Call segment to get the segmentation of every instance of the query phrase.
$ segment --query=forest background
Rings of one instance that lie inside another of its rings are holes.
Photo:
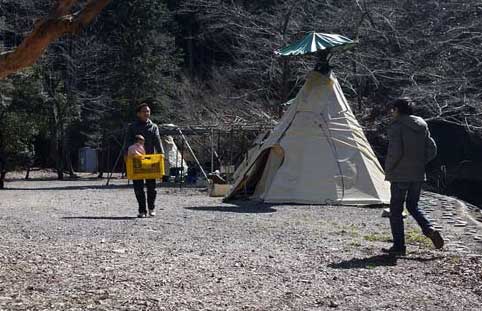
[[[277,0],[255,1],[227,0],[114,0],[80,34],[64,36],[50,45],[44,55],[32,66],[0,80],[0,153],[7,161],[9,169],[19,167],[34,150],[35,166],[56,168],[61,179],[67,166],[76,166],[78,149],[84,146],[118,149],[126,123],[132,121],[134,107],[145,99],[152,105],[154,121],[161,124],[172,123],[180,126],[203,125],[226,129],[259,124],[271,124],[281,116],[286,101],[294,97],[304,82],[305,76],[314,66],[314,58],[277,58],[272,52],[312,31],[341,34],[358,41],[356,47],[334,57],[332,64],[347,98],[381,161],[386,150],[386,129],[389,122],[388,103],[397,97],[408,96],[418,104],[416,113],[427,120],[439,147],[439,156],[430,166],[429,182],[436,191],[461,195],[476,203],[482,202],[475,194],[482,184],[482,4],[477,0],[456,1],[450,0],[367,0],[309,1]],[[0,53],[15,49],[40,18],[48,15],[55,1],[41,0],[0,0]],[[222,139],[218,152],[221,161],[232,161],[232,149],[227,152],[227,145],[248,146],[252,136],[231,136]],[[195,149],[202,156],[208,148],[200,137]],[[244,150],[233,150],[240,158]],[[86,1],[79,1],[79,10]]]

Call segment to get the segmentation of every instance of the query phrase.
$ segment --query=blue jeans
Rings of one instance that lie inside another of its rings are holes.
[[[418,202],[420,197],[422,182],[391,182],[391,189],[390,214],[390,222],[394,245],[396,247],[405,247],[404,226],[402,214],[405,201],[406,203],[406,207],[408,211],[417,222],[421,228],[424,235],[428,235],[432,229],[432,226],[430,222],[425,216],[423,212],[418,207]]]

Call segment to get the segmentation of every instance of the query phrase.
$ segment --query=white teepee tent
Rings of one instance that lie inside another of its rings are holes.
[[[270,134],[257,144],[250,152],[246,162],[240,165],[236,174],[237,178],[226,199],[230,199],[243,196],[271,203],[333,204],[364,205],[389,203],[389,185],[384,180],[384,172],[344,96],[341,88],[333,73],[326,75],[314,71],[309,74],[306,82],[279,123]]]

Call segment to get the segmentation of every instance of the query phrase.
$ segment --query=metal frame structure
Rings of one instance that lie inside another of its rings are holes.
[[[242,133],[244,135],[246,132],[257,133],[271,129],[276,125],[272,123],[258,123],[254,125],[245,125],[247,124],[230,126],[210,125],[200,125],[178,126],[172,124],[164,125],[159,125],[159,132],[161,136],[166,136],[168,135],[178,137],[181,141],[181,146],[180,150],[181,156],[181,164],[184,160],[184,146],[186,146],[190,154],[201,171],[205,179],[208,179],[208,175],[200,162],[186,136],[209,136],[210,145],[211,171],[214,171],[214,160],[215,158],[220,161],[219,155],[215,147],[215,137],[217,133],[217,144],[219,148],[221,134],[229,135],[229,139],[233,140],[234,134]],[[114,171],[122,157],[126,142],[127,126],[122,130],[123,134],[123,142],[119,153],[109,173],[106,185],[108,187]],[[232,148],[229,152],[229,165],[233,165],[233,153]],[[244,152],[247,151],[249,146],[244,146]],[[182,186],[182,179],[180,183]]]

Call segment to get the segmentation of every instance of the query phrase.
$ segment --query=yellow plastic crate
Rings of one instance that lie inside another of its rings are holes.
[[[135,156],[128,156],[126,161],[127,177],[129,180],[152,179],[160,179],[164,174],[165,169],[164,166],[164,155],[160,154],[145,154],[147,155]]]

